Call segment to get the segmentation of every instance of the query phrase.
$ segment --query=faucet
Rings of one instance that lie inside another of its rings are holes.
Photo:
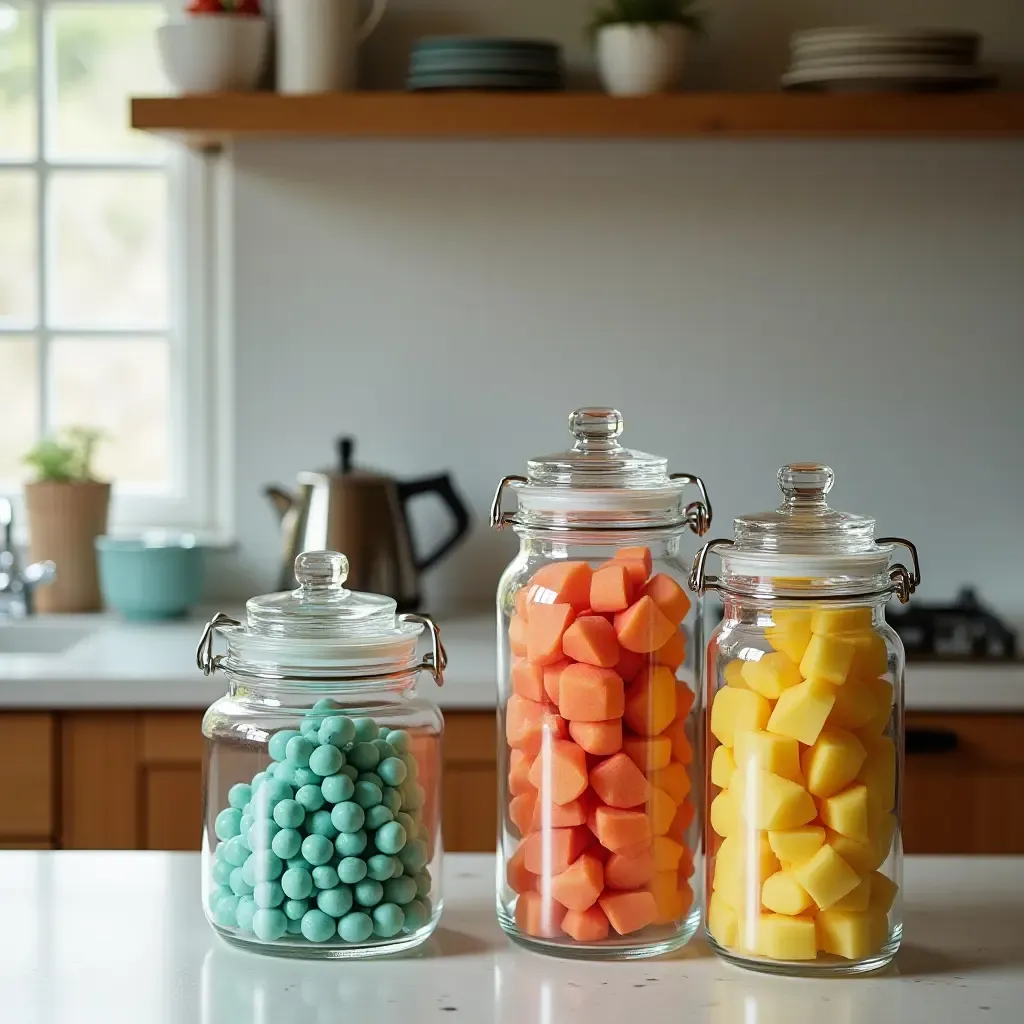
[[[5,498],[0,498],[0,620],[6,618],[17,619],[33,614],[33,593],[36,586],[50,582],[55,578],[56,570],[54,563],[48,560],[34,563],[20,570],[13,538],[13,510],[11,502]]]

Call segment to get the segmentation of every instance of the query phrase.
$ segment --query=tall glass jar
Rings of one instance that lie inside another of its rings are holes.
[[[303,958],[361,958],[411,948],[430,936],[441,913],[441,714],[435,703],[415,692],[418,673],[428,671],[440,685],[446,660],[436,627],[427,616],[397,615],[394,599],[346,590],[347,558],[336,552],[306,552],[295,560],[296,590],[253,598],[247,604],[246,625],[219,613],[207,626],[196,655],[203,672],[224,671],[229,690],[205,714],[204,821],[202,848],[203,904],[210,925],[228,942],[260,952]],[[430,633],[432,651],[418,660],[417,641],[424,628]],[[227,642],[226,654],[212,653],[215,633]]]
[[[798,464],[784,467],[777,476],[785,498],[779,510],[735,519],[735,539],[709,541],[695,560],[691,582],[696,593],[716,588],[724,599],[724,619],[709,638],[706,661],[709,711],[706,738],[706,925],[709,943],[725,959],[753,969],[785,974],[850,974],[882,968],[894,957],[902,936],[900,802],[902,785],[904,652],[899,637],[885,621],[885,604],[894,593],[905,602],[921,580],[916,551],[907,540],[874,537],[874,519],[834,511],[825,500],[835,477],[826,465]],[[913,557],[913,572],[889,560],[897,544],[905,545]],[[716,548],[722,560],[721,577],[705,575],[705,557]]]
[[[575,442],[570,450],[529,460],[527,477],[506,477],[499,486],[492,512],[492,526],[512,525],[520,540],[519,552],[503,574],[497,592],[499,705],[499,812],[497,906],[500,925],[514,940],[536,949],[564,956],[626,958],[656,955],[686,943],[699,923],[699,901],[692,878],[701,825],[694,804],[695,775],[696,663],[701,651],[699,617],[686,592],[687,534],[706,532],[712,513],[702,481],[690,474],[667,474],[667,460],[621,446],[622,416],[612,409],[580,409],[569,418]],[[518,496],[515,514],[500,510],[506,487]],[[683,493],[690,483],[699,487],[701,500],[685,506]]]

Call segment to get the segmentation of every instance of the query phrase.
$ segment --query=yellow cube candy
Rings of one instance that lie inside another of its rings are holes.
[[[869,905],[873,910],[887,915],[895,900],[898,890],[896,883],[886,875],[878,871],[874,871],[869,877],[870,887]]]
[[[812,633],[809,622],[804,622],[784,627],[774,625],[767,628],[765,632],[766,638],[774,650],[783,654],[798,666],[810,641]]]
[[[815,959],[817,954],[816,924],[814,917],[795,917],[776,914],[762,914],[760,918],[756,943],[756,951],[759,955],[773,959],[786,961]]]
[[[811,628],[814,634],[821,635],[848,634],[870,630],[872,626],[872,609],[869,605],[844,608],[821,608],[814,611],[811,618]]]
[[[772,613],[772,619],[773,627],[786,630],[807,628],[809,631],[814,611],[809,608],[777,608]]]
[[[762,770],[774,773],[796,782],[802,782],[803,778],[800,762],[799,743],[791,737],[763,731],[737,730],[734,737],[734,761],[737,768],[745,771]]]
[[[763,730],[767,724],[772,710],[768,701],[759,694],[747,689],[741,689],[727,686],[719,690],[715,695],[712,706],[710,725],[711,732],[723,745],[732,746],[735,730]]]
[[[811,858],[824,843],[826,831],[822,826],[806,825],[786,830],[772,830],[768,832],[768,840],[771,848],[781,863],[800,864]]]
[[[861,912],[868,909],[870,897],[871,883],[870,875],[861,880],[859,885],[849,893],[836,902],[830,909]]]
[[[742,672],[744,681],[748,688],[771,700],[777,699],[782,691],[801,682],[800,668],[786,654],[775,652],[763,655],[758,660],[744,662]]]
[[[720,892],[713,892],[708,903],[706,918],[707,930],[720,945],[727,947],[734,947],[737,943],[737,928],[738,920],[737,911],[727,904]]]
[[[713,891],[721,893],[725,902],[736,909],[741,916],[755,915],[760,905],[761,892],[764,881],[780,869],[780,864],[772,851],[764,834],[744,832],[725,839],[721,845],[716,856],[713,874]]]
[[[726,685],[736,688],[746,688],[742,673],[744,662],[738,659],[735,659],[728,662],[722,670]]]
[[[894,741],[885,735],[870,740],[865,744],[866,753],[863,765],[859,768],[856,778],[867,786],[872,798],[879,808],[884,811],[891,811],[895,805],[896,754]]]
[[[711,783],[721,789],[727,788],[729,784],[736,767],[732,749],[721,745],[716,748],[712,757],[711,770]]]
[[[888,652],[884,639],[876,633],[870,632],[846,637],[855,644],[855,651],[850,671],[851,677],[859,679],[869,679],[885,675],[888,669]]]
[[[801,764],[808,791],[816,796],[827,797],[839,791],[856,779],[867,756],[865,749],[859,738],[847,730],[825,726],[813,745],[805,750],[801,758]],[[840,693],[845,686],[838,689]]]
[[[871,718],[858,731],[863,736],[879,735],[887,729],[892,715],[894,690],[892,683],[885,679],[878,678],[865,681],[865,685],[871,690],[874,706],[874,711]]]
[[[792,916],[803,913],[813,905],[812,900],[790,871],[782,870],[765,879],[762,889],[761,901],[763,906],[774,913]]]
[[[864,682],[848,679],[844,685],[835,688],[835,702],[828,718],[828,724],[848,729],[859,729],[871,722],[879,711],[872,686]]]
[[[860,875],[868,874],[878,866],[875,862],[876,854],[874,846],[869,842],[859,842],[843,835],[827,827],[826,832],[826,844],[831,848]]]
[[[825,909],[844,897],[860,884],[861,879],[857,872],[829,845],[823,845],[810,860],[794,868],[793,873],[797,880],[813,899],[819,908]]]
[[[848,787],[833,795],[822,799],[819,806],[821,819],[826,826],[855,841],[867,843],[871,840],[869,798],[868,787],[860,782]]]
[[[766,726],[768,731],[793,738],[807,745],[814,744],[835,701],[835,686],[821,679],[808,679],[803,682],[784,691],[771,711]]]
[[[748,770],[747,765],[737,767],[730,791],[734,794],[740,818],[747,823],[749,827],[761,830],[794,828],[805,824],[816,818],[817,809],[811,796],[801,785],[774,773],[761,770]]]
[[[879,914],[869,909],[861,912],[828,909],[821,912],[817,918],[819,943],[824,951],[851,960],[863,959],[880,951],[887,936],[887,926],[883,926]]]
[[[872,851],[869,870],[877,870],[883,865],[888,857],[893,844],[896,830],[896,819],[894,814],[884,814],[877,826],[869,844]]]
[[[725,838],[737,833],[739,820],[737,804],[733,793],[726,789],[717,794],[711,803],[709,810],[709,818],[712,829],[719,835]]]
[[[852,641],[832,635],[825,636],[814,633],[801,660],[799,669],[803,678],[823,680],[839,686],[845,682],[851,666],[856,648]]]

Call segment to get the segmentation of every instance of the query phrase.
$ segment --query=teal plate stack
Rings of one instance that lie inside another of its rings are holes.
[[[509,38],[508,37],[434,37],[421,39],[415,45],[411,56],[407,88],[411,90],[514,90],[543,91],[558,90],[564,87],[560,46],[549,42]]]

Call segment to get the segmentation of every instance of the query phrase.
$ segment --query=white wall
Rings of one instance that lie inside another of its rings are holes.
[[[988,599],[1015,615],[1024,611],[1024,410],[1024,145],[1017,143],[571,143],[356,143],[246,144],[235,153],[237,469],[240,550],[221,561],[220,589],[249,593],[271,586],[278,553],[276,527],[259,486],[331,460],[335,434],[354,432],[362,461],[405,476],[450,468],[475,509],[476,528],[470,541],[428,578],[428,595],[435,610],[489,600],[512,541],[486,529],[486,508],[500,476],[522,471],[525,458],[566,444],[565,416],[576,404],[613,403],[626,413],[628,444],[670,456],[672,468],[704,474],[715,502],[715,535],[730,533],[732,515],[777,505],[774,474],[783,461],[822,458],[836,467],[836,505],[876,516],[883,533],[902,533],[920,543],[927,597],[950,596],[959,583],[974,581]],[[790,23],[743,11],[736,1],[716,6],[715,26],[734,33],[710,47],[733,69],[761,31],[771,47],[795,24],[870,18],[887,4],[789,2]],[[574,37],[584,4],[567,3],[557,22],[535,1],[503,6],[518,13],[497,28]],[[1024,55],[1024,21],[1014,0],[971,4],[971,21]],[[963,24],[962,3],[902,3],[903,20]],[[404,32],[403,12],[429,5],[405,2],[393,17]],[[429,536],[442,517],[423,516]]]

